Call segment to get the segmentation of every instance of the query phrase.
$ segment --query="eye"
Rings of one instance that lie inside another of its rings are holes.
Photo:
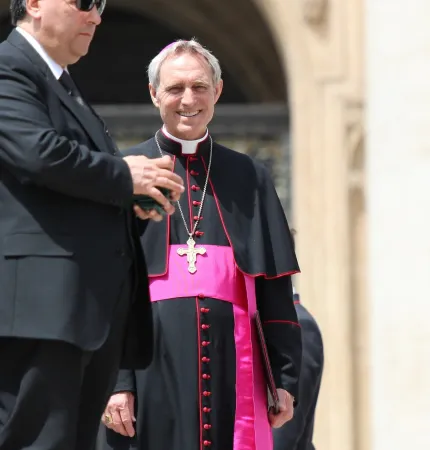
[[[172,87],[166,88],[167,92],[174,94],[178,94],[177,93],[181,92],[182,88],[179,86],[173,86]]]

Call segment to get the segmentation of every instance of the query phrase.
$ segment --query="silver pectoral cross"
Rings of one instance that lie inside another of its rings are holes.
[[[177,252],[180,256],[187,255],[188,270],[192,275],[197,271],[196,264],[197,259],[197,255],[202,255],[206,253],[206,248],[202,247],[195,248],[196,243],[191,236],[187,241],[188,248],[181,248],[177,249]]]

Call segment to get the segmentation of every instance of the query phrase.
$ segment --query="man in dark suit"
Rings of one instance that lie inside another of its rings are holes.
[[[3,450],[35,449],[46,450],[93,450],[101,415],[113,386],[121,358],[131,367],[144,367],[150,358],[151,327],[145,262],[134,240],[133,194],[149,195],[160,203],[169,215],[174,209],[156,186],[171,189],[173,200],[178,199],[183,189],[182,180],[171,172],[172,162],[168,157],[150,161],[143,157],[121,158],[103,122],[85,101],[73,82],[67,68],[87,52],[104,6],[104,0],[11,0],[12,21],[17,27],[0,46],[0,446]],[[144,219],[149,217],[135,206],[135,213]],[[159,214],[151,213],[150,218],[160,220]],[[125,347],[130,354],[122,355]]]
[[[294,417],[282,427],[273,430],[274,450],[315,450],[312,440],[314,431],[315,413],[320,389],[324,363],[324,351],[322,337],[317,323],[311,314],[300,302],[299,294],[294,293],[294,303],[296,307],[297,316],[302,330],[302,341],[303,345],[302,364],[299,386],[300,402],[294,412]]]
[[[273,430],[274,444],[274,450],[315,450],[312,440],[314,428],[315,414],[320,388],[323,370],[324,357],[322,336],[317,323],[314,318],[306,308],[300,303],[299,294],[294,293],[294,301],[299,322],[301,326],[303,347],[301,372],[299,384],[299,389],[300,401],[294,412],[293,419],[280,428]]]
[[[312,315],[303,305],[300,301],[300,295],[293,289],[294,292],[293,297],[297,315],[301,327],[302,335],[302,363],[299,384],[299,395],[300,401],[295,409],[293,419],[280,428],[273,430],[274,446],[274,450],[315,450],[312,440],[314,428],[315,414],[322,378],[324,362],[324,350],[322,336],[318,325],[315,319]],[[293,238],[293,245],[296,230],[291,228],[291,234]]]

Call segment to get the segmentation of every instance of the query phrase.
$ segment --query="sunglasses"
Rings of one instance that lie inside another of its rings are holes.
[[[106,4],[106,0],[76,0],[76,6],[80,11],[87,12],[91,11],[94,7],[96,7],[99,14],[101,16],[105,8]]]

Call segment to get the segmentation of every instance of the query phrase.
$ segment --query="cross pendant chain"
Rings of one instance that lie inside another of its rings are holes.
[[[199,210],[198,211],[198,217],[191,232],[190,232],[181,207],[179,201],[175,202],[179,211],[189,238],[187,241],[187,248],[179,248],[176,252],[181,256],[187,255],[188,269],[189,273],[194,274],[197,270],[196,265],[197,259],[197,255],[202,255],[206,253],[206,249],[202,247],[195,248],[196,243],[193,237],[195,234],[200,219],[207,190],[212,160],[213,144],[212,137],[209,135],[210,143],[210,148],[209,157],[206,180],[203,188],[202,197]],[[158,140],[157,135],[155,135],[155,139],[160,155],[164,156]]]
[[[200,247],[196,248],[195,246],[196,244],[193,238],[191,236],[187,241],[187,248],[178,248],[177,253],[181,256],[187,255],[188,270],[192,275],[197,271],[196,264],[197,259],[197,255],[203,255],[206,253],[206,249],[204,247]]]

